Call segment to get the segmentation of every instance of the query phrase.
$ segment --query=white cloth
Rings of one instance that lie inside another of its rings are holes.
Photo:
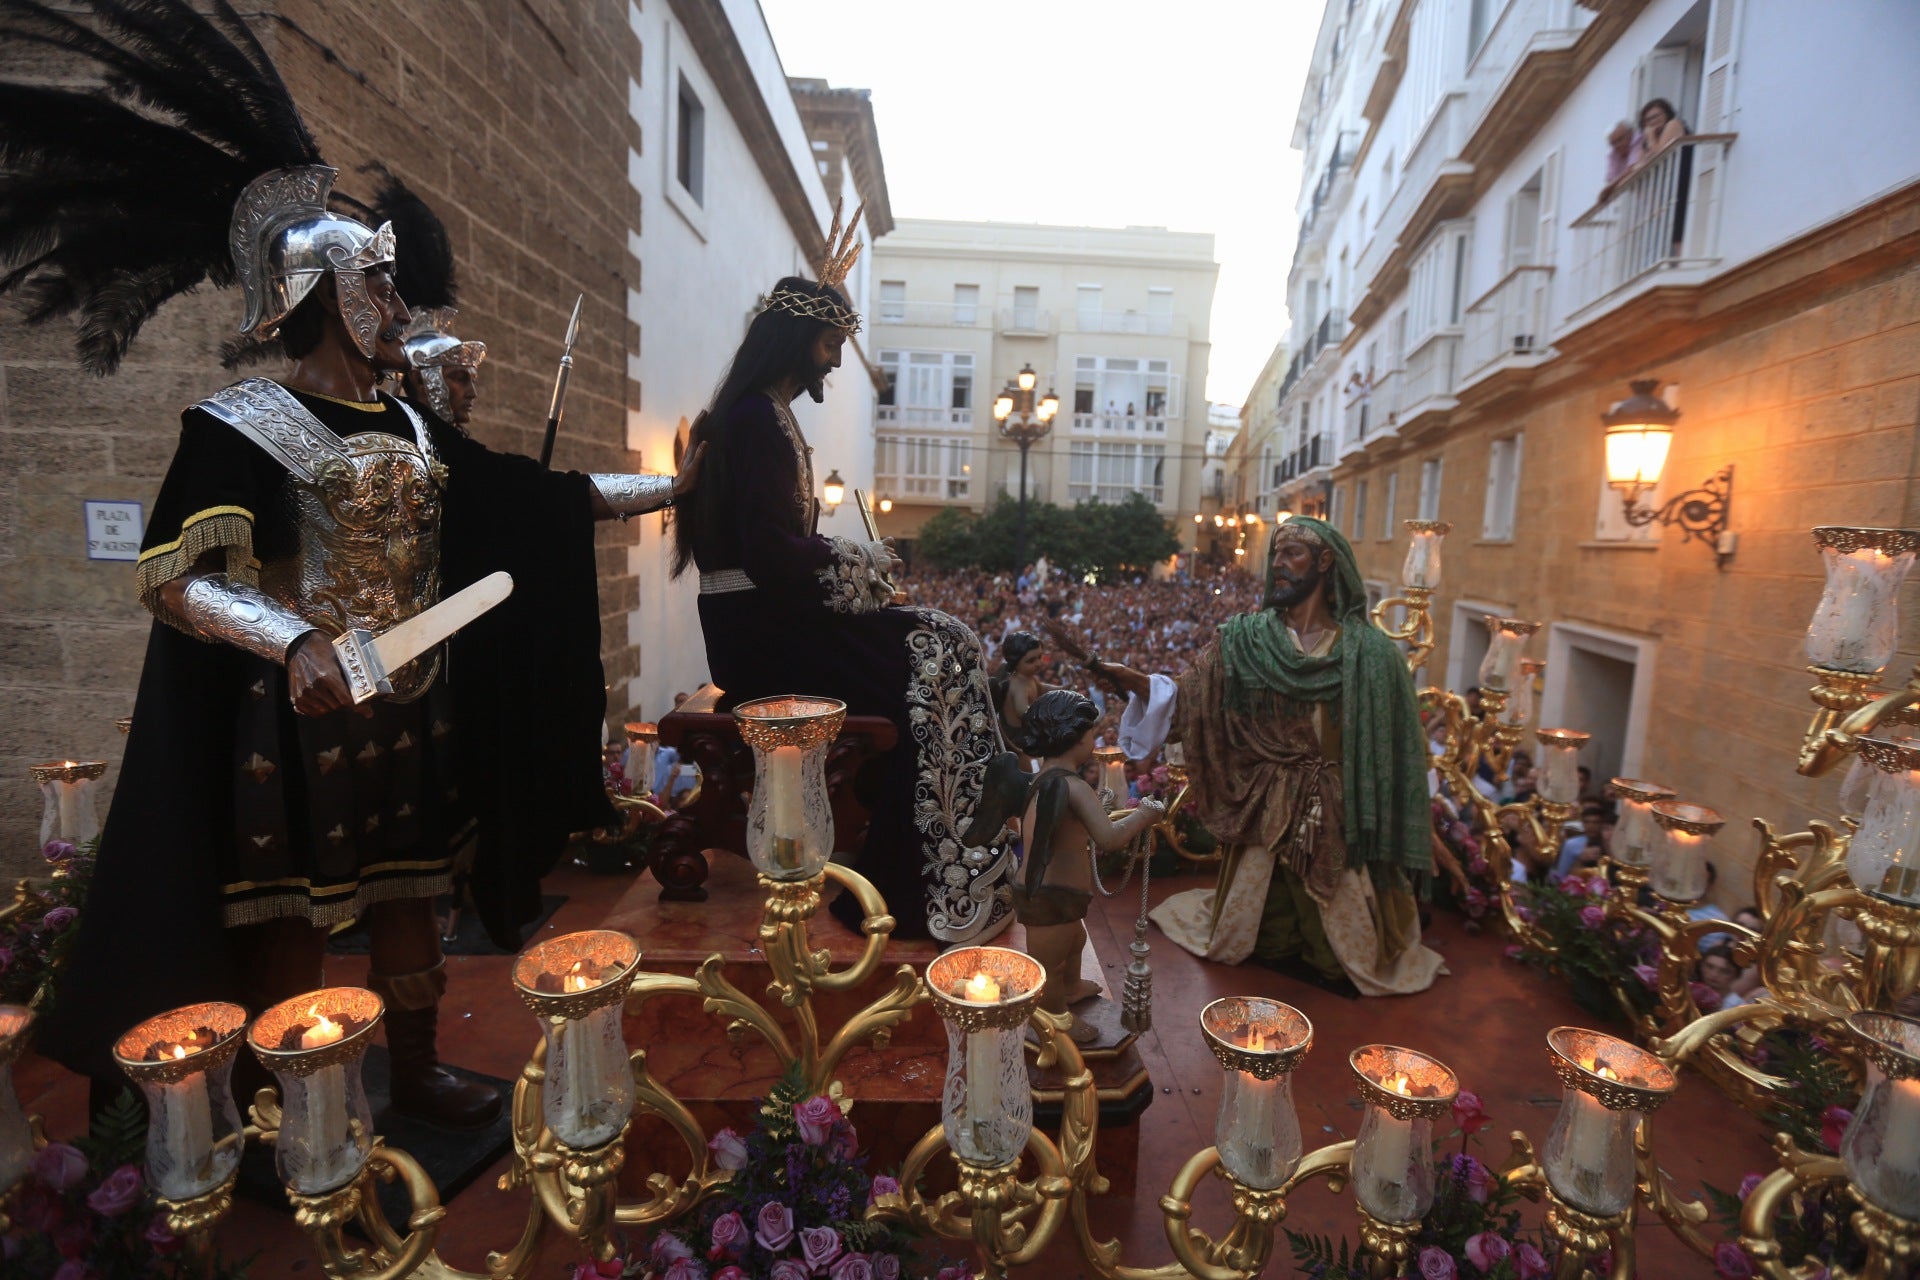
[[[1170,677],[1160,673],[1149,676],[1150,684],[1149,697],[1144,703],[1137,693],[1129,693],[1127,706],[1122,716],[1119,730],[1120,746],[1130,759],[1141,760],[1152,754],[1165,740],[1169,731],[1177,697],[1177,683]]]

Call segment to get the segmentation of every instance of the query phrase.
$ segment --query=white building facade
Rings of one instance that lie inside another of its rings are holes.
[[[1171,519],[1190,517],[1199,503],[1207,432],[1208,321],[1217,271],[1211,235],[1146,228],[1106,229],[904,219],[877,245],[872,274],[871,342],[886,385],[874,410],[875,484],[892,509],[882,519],[883,532],[908,537],[942,506],[978,509],[1019,491],[1019,450],[998,437],[991,410],[995,394],[1029,365],[1037,377],[1037,395],[1053,389],[1061,403],[1052,433],[1030,450],[1028,492],[1034,500],[1066,504],[1144,494]]]

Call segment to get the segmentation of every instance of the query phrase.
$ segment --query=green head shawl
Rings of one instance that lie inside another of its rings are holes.
[[[1370,622],[1364,585],[1350,544],[1331,524],[1296,515],[1275,528],[1274,539],[1306,533],[1334,554],[1325,580],[1330,606],[1342,630],[1326,656],[1308,657],[1294,644],[1280,611],[1265,608],[1233,617],[1219,628],[1219,650],[1225,673],[1227,707],[1247,713],[1277,712],[1284,703],[1340,702],[1344,829],[1349,867],[1398,868],[1418,877],[1431,866],[1427,752],[1414,688],[1405,659],[1392,640]],[[1266,582],[1271,586],[1273,543],[1269,543]]]

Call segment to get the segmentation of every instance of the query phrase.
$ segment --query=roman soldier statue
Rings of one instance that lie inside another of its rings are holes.
[[[449,1126],[489,1123],[501,1106],[492,1090],[444,1071],[436,1052],[437,1009],[447,982],[431,900],[447,888],[455,856],[472,844],[474,899],[495,940],[514,950],[566,834],[610,820],[597,754],[605,701],[592,520],[652,511],[672,502],[671,479],[549,472],[530,459],[492,452],[459,429],[455,412],[430,416],[376,389],[382,375],[454,368],[410,358],[411,309],[395,278],[410,249],[390,224],[370,226],[329,206],[334,179],[265,51],[226,0],[205,17],[182,0],[92,0],[86,22],[31,0],[0,0],[16,29],[65,50],[98,88],[56,82],[0,84],[7,164],[0,176],[0,289],[23,293],[32,322],[76,313],[80,359],[95,373],[111,373],[146,319],[168,299],[204,281],[240,288],[242,336],[278,345],[289,363],[282,379],[247,378],[190,406],[145,534],[133,585],[154,619],[122,769],[76,946],[40,1043],[71,1066],[118,1086],[106,1046],[137,1019],[192,1001],[235,998],[253,1010],[320,986],[327,931],[353,918],[369,924],[372,988],[384,999],[396,1107]],[[512,575],[512,595],[452,638],[395,664],[372,699],[343,663],[336,636],[387,633],[499,570]]]

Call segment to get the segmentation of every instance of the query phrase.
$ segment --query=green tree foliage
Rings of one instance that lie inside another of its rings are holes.
[[[1051,563],[1074,574],[1091,573],[1103,578],[1123,571],[1144,570],[1178,551],[1180,542],[1146,496],[1135,493],[1117,505],[1088,500],[1066,509],[1051,503],[1030,503],[1028,510],[1027,554],[1030,561],[1044,555]],[[1002,500],[980,516],[955,507],[941,510],[922,527],[915,542],[915,559],[937,569],[976,567],[995,572],[1017,570],[1019,513],[1018,501]]]

